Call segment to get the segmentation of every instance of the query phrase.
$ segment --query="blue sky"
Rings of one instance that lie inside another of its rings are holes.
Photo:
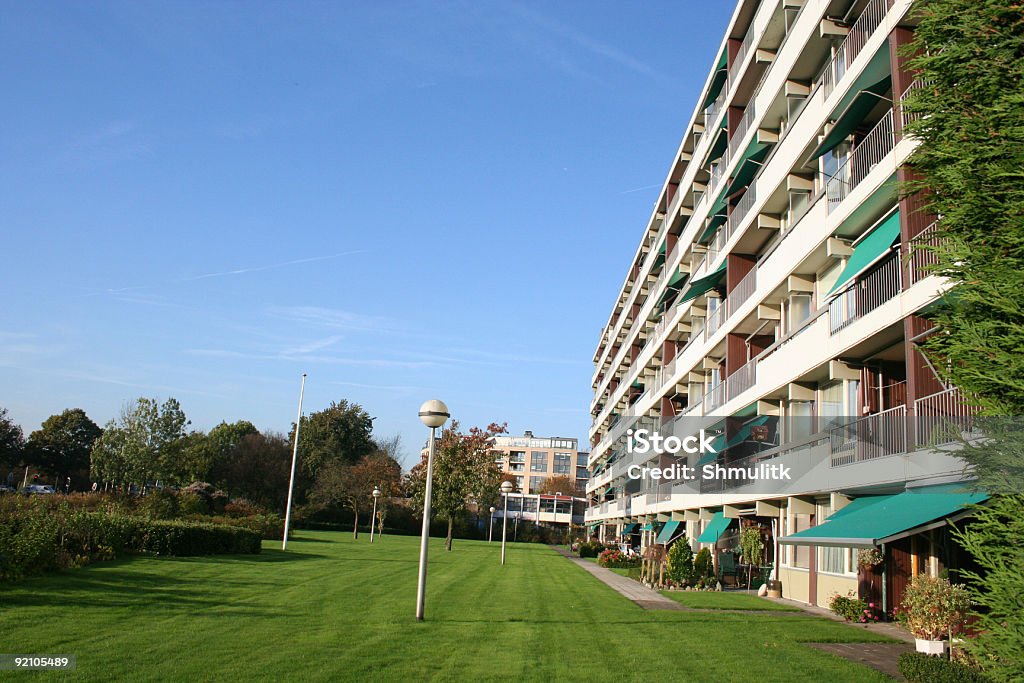
[[[424,440],[416,409],[426,398],[443,398],[464,426],[507,420],[512,431],[586,438],[593,351],[734,5],[724,2],[6,3],[0,11],[0,77],[5,103],[0,112],[0,219],[4,249],[0,280],[5,312],[0,323],[0,404],[29,432],[50,414],[80,406],[102,425],[135,396],[177,397],[197,429],[246,418],[262,429],[287,430],[295,416],[300,374],[308,372],[305,409],[313,412],[342,397],[364,405],[382,436],[401,433],[409,454]]]

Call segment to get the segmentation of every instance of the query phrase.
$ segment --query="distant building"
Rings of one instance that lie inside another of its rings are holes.
[[[502,435],[496,436],[494,446],[496,462],[504,472],[514,475],[518,492],[533,494],[539,493],[547,479],[558,476],[568,477],[576,482],[576,490],[552,492],[575,496],[583,494],[588,477],[587,460],[590,453],[578,451],[578,439],[559,437],[537,437],[530,431],[526,431],[522,436]]]

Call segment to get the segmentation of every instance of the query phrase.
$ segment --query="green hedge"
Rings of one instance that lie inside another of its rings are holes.
[[[26,500],[22,504],[8,507],[0,513],[0,580],[14,580],[29,575],[84,565],[96,561],[134,553],[153,553],[163,555],[187,555],[260,552],[260,533],[239,527],[205,522],[155,520],[104,510],[73,510],[67,505],[58,507]]]
[[[917,652],[907,652],[900,655],[898,662],[899,672],[911,683],[923,682],[930,683],[987,683],[990,679],[981,673],[958,662],[949,660],[943,657],[931,656]]]

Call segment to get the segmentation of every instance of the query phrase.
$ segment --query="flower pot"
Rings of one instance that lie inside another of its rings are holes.
[[[929,655],[944,655],[947,647],[947,642],[943,640],[930,640],[918,638],[915,638],[916,644],[916,651]]]

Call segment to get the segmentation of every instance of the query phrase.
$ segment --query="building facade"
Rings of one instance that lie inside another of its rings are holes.
[[[909,577],[957,567],[964,559],[948,533],[970,504],[985,497],[964,487],[962,469],[945,427],[969,432],[972,415],[956,387],[944,385],[917,346],[931,331],[927,312],[939,302],[948,285],[929,271],[934,216],[927,215],[918,196],[903,196],[898,184],[911,178],[904,164],[917,142],[902,132],[907,119],[899,103],[919,83],[907,68],[903,47],[914,35],[909,0],[740,0],[704,84],[646,226],[636,226],[641,239],[595,351],[587,522],[598,536],[664,544],[685,533],[687,541],[724,555],[734,548],[740,529],[758,528],[765,544],[764,574],[781,581],[784,596],[818,605],[850,590],[895,606]],[[714,445],[695,454],[640,453],[630,447],[631,436],[641,429],[681,439],[705,431]],[[682,463],[701,473],[705,464],[736,476],[655,479],[641,470]],[[791,478],[764,478],[770,465]]]
[[[513,476],[518,493],[538,494],[548,479],[554,477],[568,477],[576,482],[576,491],[553,492],[573,496],[583,493],[589,475],[588,466],[589,453],[578,450],[578,440],[574,438],[554,437],[537,437],[529,430],[520,436],[498,435],[494,440],[495,460],[503,472]]]

